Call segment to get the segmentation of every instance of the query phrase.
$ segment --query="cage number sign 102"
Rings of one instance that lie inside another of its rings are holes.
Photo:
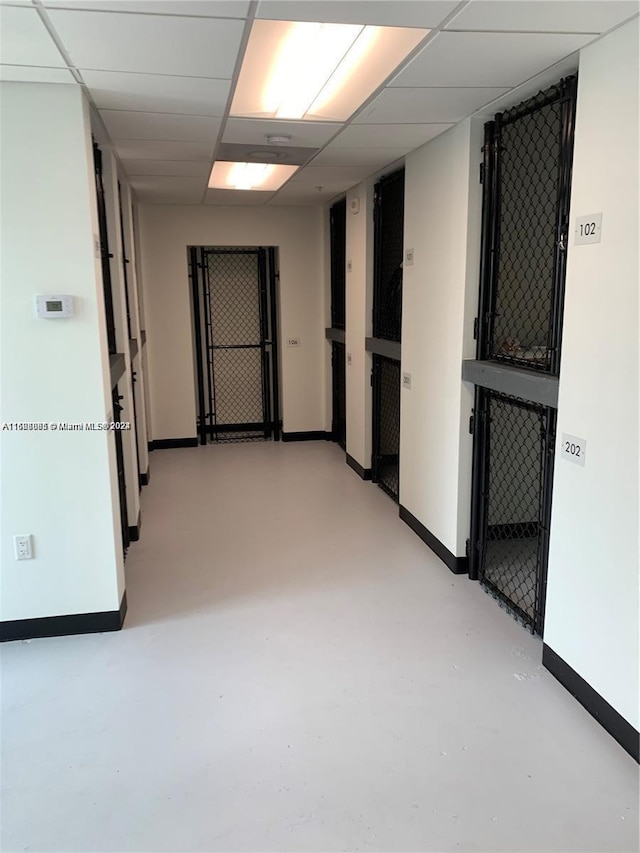
[[[564,433],[562,435],[560,452],[563,458],[576,464],[584,467],[586,459],[586,440]]]
[[[601,240],[602,218],[602,213],[597,213],[586,216],[576,217],[575,242],[576,245],[593,243],[599,243]]]

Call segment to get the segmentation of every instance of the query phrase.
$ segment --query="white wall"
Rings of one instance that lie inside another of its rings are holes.
[[[1,421],[107,421],[111,407],[100,261],[94,255],[94,237],[98,232],[88,109],[80,87],[21,83],[1,83],[1,297]],[[0,432],[2,466],[0,618],[10,620],[117,610],[124,592],[113,435],[102,432]],[[35,318],[34,294],[61,293],[74,295],[77,316],[69,320],[44,320]],[[13,554],[13,534],[33,534],[35,543],[35,560],[17,563]]]
[[[346,258],[347,262],[346,285],[346,415],[347,453],[365,469],[371,469],[372,439],[371,380],[372,359],[371,354],[365,351],[365,337],[372,335],[373,275],[373,179],[355,186],[347,193],[346,236]],[[359,213],[353,213],[349,207],[353,199],[359,202]],[[351,365],[347,362],[351,354]]]
[[[571,208],[572,228],[576,216],[603,212],[602,242],[594,245],[569,245],[560,384],[558,436],[566,432],[587,440],[586,466],[582,468],[561,459],[556,453],[545,632],[545,642],[637,729],[639,721],[638,684],[638,385],[638,24],[636,20],[581,52],[580,62]]]
[[[279,246],[281,339],[286,344],[280,349],[282,372],[281,404],[284,432],[324,430],[326,417],[325,386],[327,379],[324,327],[325,297],[324,291],[323,208],[182,206],[164,205],[140,205],[140,233],[150,386],[152,439],[183,438],[196,436],[196,401],[187,253],[188,245],[225,246]],[[300,348],[287,348],[287,337],[300,337]]]
[[[481,160],[482,123],[468,119],[406,157],[404,249],[414,249],[414,265],[404,265],[403,283],[402,371],[411,373],[411,389],[401,389],[400,503],[456,556],[464,556],[469,527],[472,439],[467,430],[473,402],[473,388],[460,380],[462,359],[474,357],[473,322],[477,307],[481,202],[478,166]]]

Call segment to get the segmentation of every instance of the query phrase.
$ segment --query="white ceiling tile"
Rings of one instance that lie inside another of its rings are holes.
[[[277,192],[273,198],[268,202],[268,206],[312,206],[321,205],[333,199],[343,191],[333,189],[332,187],[325,187],[320,192],[314,188],[311,188],[305,185],[297,185],[289,182],[284,188]]]
[[[251,190],[242,191],[218,189],[208,189],[205,200],[205,204],[232,206],[261,206],[274,196],[274,192],[250,191]]]
[[[223,116],[230,89],[230,81],[215,79],[118,72],[82,70],[81,74],[98,108],[103,109],[116,109],[183,114],[194,114],[208,116]]]
[[[121,161],[125,170],[129,176],[191,176],[208,178],[211,169],[209,162],[161,160],[134,160]]]
[[[533,77],[519,86],[512,89],[505,95],[483,110],[479,111],[478,116],[484,116],[486,120],[490,120],[496,113],[510,108],[524,101],[551,86],[555,85],[560,79],[577,73],[579,64],[579,55],[575,53],[540,74]]]
[[[326,2],[326,0],[306,0],[294,4],[289,0],[262,0],[259,4],[256,17],[268,19],[363,24],[386,26],[432,28],[437,27],[457,6],[459,2],[449,2],[434,0],[427,2],[417,2],[413,0],[341,0],[341,2]]]
[[[146,139],[174,141],[208,142],[213,150],[222,121],[222,119],[208,117],[114,110],[101,110],[100,114],[107,130],[113,139]]]
[[[391,87],[512,87],[582,47],[594,38],[589,35],[563,34],[501,33],[455,33],[443,32],[436,36],[391,83]]]
[[[105,11],[186,16],[241,18],[245,17],[249,7],[249,3],[242,0],[43,0],[43,6],[53,8],[65,8],[77,10]]]
[[[372,167],[364,166],[357,167],[353,166],[343,167],[310,165],[298,172],[291,178],[291,183],[309,186],[316,188],[319,186],[336,187],[336,191],[348,188],[362,181],[373,171]]]
[[[366,125],[353,125],[345,129],[332,143],[333,148],[350,148],[405,147],[413,150],[451,127],[452,123],[438,123],[434,124],[406,124],[394,125],[388,124]]]
[[[141,159],[146,160],[170,160],[211,162],[213,155],[213,146],[203,142],[181,142],[138,140],[121,140],[115,139],[113,141],[119,157],[123,160]]]
[[[115,71],[123,71],[204,77],[231,78],[243,29],[243,22],[232,20],[193,18],[50,9],[48,14],[74,64],[80,68]]]
[[[191,191],[178,191],[172,192],[147,190],[145,191],[135,192],[136,198],[141,204],[148,205],[166,204],[177,205],[200,205],[202,200],[202,193]]]
[[[1,6],[0,11],[0,54],[3,64],[30,65],[44,67],[66,67],[66,63],[44,25],[37,11],[33,8],[10,6]]]
[[[0,80],[7,82],[23,82],[75,84],[75,79],[68,69],[56,68],[42,68],[31,66],[5,65],[0,65]]]
[[[389,88],[383,91],[361,115],[355,120],[355,124],[390,123],[410,123],[457,122],[509,90],[504,88]]]
[[[148,176],[137,176],[131,177],[131,184],[136,191],[143,191],[147,190],[152,191],[198,191],[203,192],[206,186],[206,179],[202,177],[184,176]]]
[[[472,0],[447,26],[446,30],[513,31],[592,33],[597,34],[604,32],[638,12],[638,3],[631,0],[500,0]]]
[[[411,147],[397,148],[336,148],[329,146],[318,154],[312,162],[312,166],[353,166],[382,167],[401,158],[410,151]]]
[[[290,146],[311,147],[318,147],[324,145],[337,131],[341,125],[335,123],[293,122],[235,118],[228,120],[222,142],[229,143],[266,145],[266,135],[287,135],[291,137]]]

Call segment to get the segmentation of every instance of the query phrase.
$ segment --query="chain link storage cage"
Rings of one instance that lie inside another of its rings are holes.
[[[125,557],[130,543],[127,502],[126,495],[126,480],[124,456],[122,434],[122,430],[116,428],[111,431],[114,437],[116,456],[116,462],[118,486],[118,493],[123,553]],[[112,389],[113,423],[120,423],[120,415],[123,409],[120,402],[123,398],[119,393],[117,386]]]
[[[399,459],[400,437],[400,391],[401,385],[400,362],[378,355],[373,355],[373,436],[372,480],[377,484],[398,503],[399,497]]]
[[[332,440],[338,443],[341,448],[346,449],[346,361],[345,344],[333,341],[332,346]]]
[[[210,405],[210,432],[215,442],[265,440],[270,434],[269,353],[267,349],[267,308],[266,277],[263,273],[260,249],[205,249],[204,303],[209,401]]]
[[[346,199],[343,199],[332,206],[330,210],[330,266],[331,288],[331,328],[345,330],[346,304]]]
[[[478,577],[482,585],[533,633],[542,634],[546,588],[546,580],[556,418],[556,410],[482,388],[479,414],[484,463],[478,503],[475,509],[479,512]]]
[[[384,177],[375,185],[374,202],[374,282],[373,305],[373,337],[399,342],[401,338],[403,259],[404,200],[405,170],[401,169]]]
[[[105,196],[103,178],[102,153],[96,142],[93,140],[94,173],[96,188],[96,198],[99,233],[101,270],[102,274],[106,329],[109,354],[115,354],[117,350],[115,316],[114,312],[110,262],[111,255],[109,248]]]
[[[494,120],[486,125],[482,179],[484,184],[483,231],[478,358],[490,359],[553,374],[559,371],[561,331],[568,232],[576,89],[576,77],[570,77],[510,110],[497,114]]]

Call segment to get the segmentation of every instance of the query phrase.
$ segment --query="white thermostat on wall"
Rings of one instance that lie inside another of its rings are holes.
[[[38,318],[55,319],[65,319],[73,317],[73,297],[70,295],[36,295],[36,310]]]

